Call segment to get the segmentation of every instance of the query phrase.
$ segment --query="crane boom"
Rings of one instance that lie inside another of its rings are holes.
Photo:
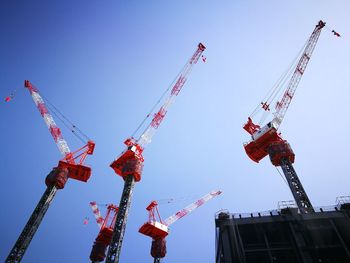
[[[316,26],[309,39],[302,55],[296,67],[292,77],[284,94],[280,102],[278,102],[276,106],[276,110],[273,122],[277,124],[277,130],[283,119],[290,104],[301,79],[314,50],[316,45],[322,29],[326,23],[321,20]]]
[[[193,66],[195,65],[205,49],[204,45],[200,43],[198,46],[198,48],[183,69],[173,87],[170,94],[166,99],[164,104],[154,116],[151,122],[137,141],[137,143],[140,147],[144,148],[147,144],[151,142],[151,140],[159,126],[163,120],[169,108],[172,104],[177,96],[180,92],[184,85],[187,80],[188,76],[192,70]]]
[[[64,157],[71,153],[68,144],[64,138],[62,136],[60,128],[57,126],[52,116],[46,106],[37,88],[32,85],[27,79],[25,82],[25,87],[29,90],[33,100],[37,107],[44,120],[60,152],[63,156]]]
[[[178,220],[191,212],[208,201],[222,193],[221,191],[212,191],[201,198],[182,209],[164,220],[164,224],[168,226],[169,226],[174,223]]]
[[[199,43],[197,49],[181,72],[173,87],[170,94],[163,105],[154,116],[151,122],[139,139],[137,140],[131,137],[124,142],[128,147],[110,166],[115,172],[118,175],[124,179],[124,186],[119,205],[119,209],[114,228],[112,240],[108,252],[106,263],[115,263],[119,262],[119,258],[130,208],[133,190],[136,182],[140,181],[142,172],[144,159],[142,153],[144,148],[151,140],[159,126],[163,120],[170,106],[174,101],[175,97],[178,95],[185,83],[190,72],[205,49],[205,46],[201,43]]]
[[[96,202],[95,201],[91,201],[93,202],[90,202],[90,206],[92,210],[95,217],[97,223],[100,229],[101,229],[102,225],[104,221],[104,220],[101,214]]]

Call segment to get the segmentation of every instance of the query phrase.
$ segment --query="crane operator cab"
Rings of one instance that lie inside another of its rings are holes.
[[[265,134],[270,132],[274,129],[276,132],[277,130],[277,125],[273,120],[269,122],[259,130],[252,134],[252,140],[254,140],[254,141],[258,139]]]

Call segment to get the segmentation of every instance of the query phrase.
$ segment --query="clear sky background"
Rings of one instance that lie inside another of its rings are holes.
[[[348,152],[350,123],[348,113],[349,94],[350,28],[349,12],[350,2],[346,0],[248,1],[119,1],[115,0],[93,1],[10,1],[2,0],[0,4],[0,96],[4,97],[16,89],[17,93],[13,101],[0,103],[1,153],[0,199],[2,206],[0,225],[0,262],[5,259],[45,189],[44,179],[61,157],[27,90],[23,89],[23,81],[28,78],[57,107],[96,142],[95,155],[88,157],[87,163],[93,167],[93,174],[88,184],[70,180],[63,191],[59,191],[24,257],[23,262],[87,262],[98,228],[88,205],[93,199],[100,203],[119,203],[124,181],[108,166],[125,148],[123,142],[134,130],[195,50],[198,43],[203,42],[206,46],[207,62],[196,65],[186,84],[151,143],[144,152],[145,164],[142,180],[136,185],[121,256],[121,262],[153,262],[150,253],[151,239],[138,233],[138,229],[147,219],[146,207],[153,199],[180,198],[178,202],[160,206],[162,216],[167,217],[200,196],[214,189],[221,189],[223,194],[174,224],[168,237],[168,254],[163,262],[213,262],[215,251],[214,213],[224,207],[231,212],[252,212],[276,209],[278,201],[293,199],[290,190],[266,157],[260,164],[254,163],[245,155],[242,144],[250,138],[242,128],[250,113],[291,62],[320,19],[342,34],[341,38],[334,37],[330,31],[324,30],[280,131],[289,141],[296,154],[295,168],[314,206],[334,204],[336,196],[349,194]],[[66,129],[61,129],[72,150],[82,145]],[[82,225],[85,216],[90,218],[89,225]]]

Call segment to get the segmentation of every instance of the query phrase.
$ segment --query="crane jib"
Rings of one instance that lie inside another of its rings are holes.
[[[164,118],[173,102],[174,102],[175,98],[180,92],[187,80],[187,78],[191,71],[193,67],[198,61],[200,57],[205,49],[204,45],[200,43],[196,51],[192,56],[188,63],[187,63],[182,71],[179,76],[164,103],[159,110],[153,117],[151,122],[137,141],[137,144],[143,148],[150,143],[156,131],[164,119]]]

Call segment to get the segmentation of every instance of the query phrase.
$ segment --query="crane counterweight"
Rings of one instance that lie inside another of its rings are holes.
[[[125,179],[128,175],[132,175],[134,178],[135,182],[139,182],[141,180],[141,176],[143,168],[143,158],[142,161],[140,159],[132,149],[128,149],[117,159],[109,166],[115,171],[116,174],[120,176],[125,180]]]
[[[45,183],[47,187],[54,186],[58,189],[63,189],[68,179],[69,172],[67,168],[55,167],[47,176],[45,180]]]

